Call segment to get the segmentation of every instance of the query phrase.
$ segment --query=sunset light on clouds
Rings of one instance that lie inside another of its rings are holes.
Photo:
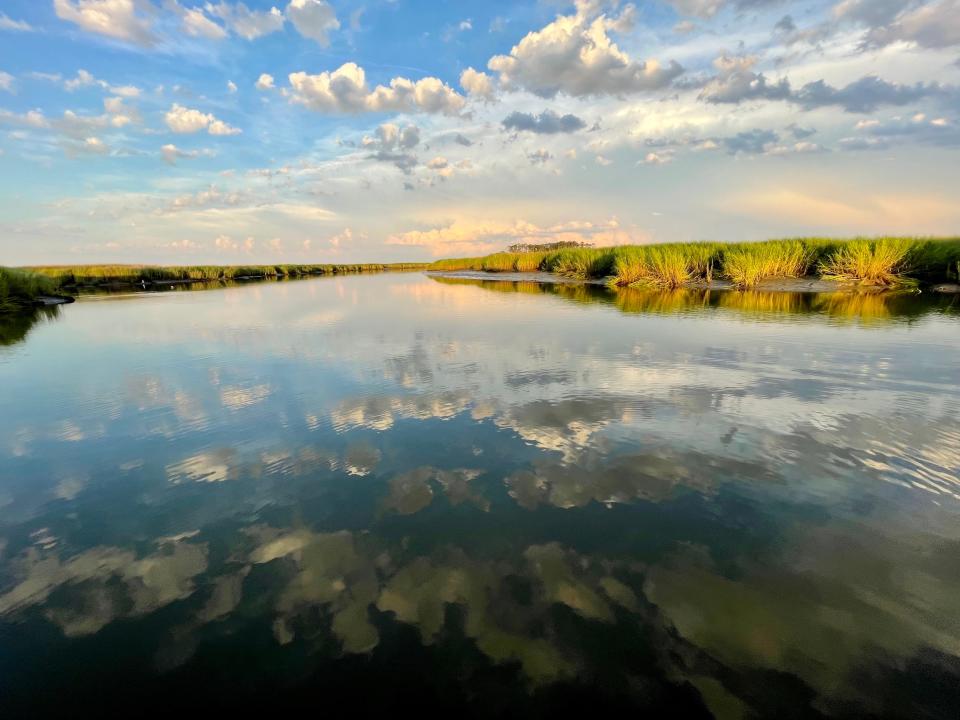
[[[143,0],[6,0],[0,13],[0,221],[6,264],[57,262],[326,262],[410,260],[493,252],[515,242],[586,241],[597,245],[692,240],[747,240],[807,234],[952,233],[960,226],[960,4],[955,0],[851,0],[784,3],[773,0],[671,0],[631,3],[603,0],[505,2],[373,0],[367,2]]]

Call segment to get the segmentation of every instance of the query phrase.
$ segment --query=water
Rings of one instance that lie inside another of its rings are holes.
[[[332,714],[398,711],[536,717],[568,712],[668,714],[673,717],[959,717],[960,705],[960,311],[949,299],[681,292],[649,293],[392,274],[256,284],[204,291],[93,297],[0,333],[0,701],[5,717],[101,710],[258,708]]]

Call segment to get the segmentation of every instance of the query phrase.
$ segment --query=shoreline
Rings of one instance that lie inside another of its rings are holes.
[[[943,294],[960,294],[960,284],[942,283],[926,287],[909,288],[866,286],[855,283],[829,280],[818,277],[801,277],[797,278],[773,278],[762,281],[750,289],[739,288],[730,280],[716,279],[709,282],[701,280],[685,283],[679,287],[683,289],[747,292],[843,293],[856,294],[880,294],[929,292]],[[636,287],[653,291],[658,290],[668,291],[671,289],[655,285],[611,286],[609,278],[576,278],[545,272],[486,271],[480,270],[456,270],[448,271],[430,270],[425,273],[428,277],[506,282],[531,282],[543,284],[584,285],[617,289]]]

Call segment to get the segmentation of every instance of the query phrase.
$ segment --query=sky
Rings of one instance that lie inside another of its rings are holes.
[[[513,243],[576,240],[600,245],[697,240],[747,240],[804,235],[960,234],[960,0],[663,0],[629,3],[612,0],[272,0],[0,0],[0,264],[338,262],[422,260],[496,252]]]

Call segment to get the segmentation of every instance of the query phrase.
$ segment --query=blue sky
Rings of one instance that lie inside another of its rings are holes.
[[[703,239],[732,240],[803,234],[956,233],[960,225],[960,0],[853,0],[802,2],[767,0],[560,1],[370,0],[366,2],[189,0],[3,0],[0,11],[0,263],[155,262],[172,263],[313,262],[421,259],[496,251],[513,242],[576,239],[601,244]]]

